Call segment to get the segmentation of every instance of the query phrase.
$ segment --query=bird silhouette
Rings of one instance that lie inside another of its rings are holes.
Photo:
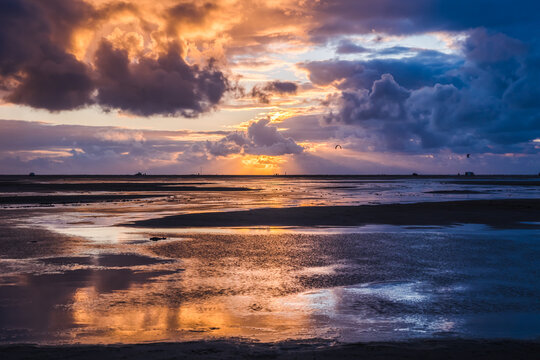
[[[335,149],[339,149],[337,148],[342,149],[342,146],[338,144],[338,145],[335,146]]]
[[[467,154],[467,158],[470,158],[470,155],[472,154]]]

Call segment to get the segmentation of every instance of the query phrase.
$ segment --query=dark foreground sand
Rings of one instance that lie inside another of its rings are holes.
[[[61,346],[55,347],[24,345],[2,346],[0,352],[4,360],[19,359],[151,359],[317,359],[455,359],[459,360],[470,359],[498,360],[503,359],[540,359],[540,342],[507,340],[494,341],[468,340],[418,340],[405,342],[367,343],[332,345],[318,343],[286,342],[274,344],[244,343],[221,341],[209,341],[107,346]]]
[[[327,206],[284,208],[268,208],[243,211],[204,213],[177,215],[134,222],[130,226],[155,228],[198,227],[280,226],[357,226],[369,224],[406,225],[440,225],[467,224],[484,224],[499,228],[532,228],[540,226],[522,222],[540,222],[540,199],[508,199],[503,200],[482,200],[439,202],[428,202],[408,204],[394,204],[351,206]]]

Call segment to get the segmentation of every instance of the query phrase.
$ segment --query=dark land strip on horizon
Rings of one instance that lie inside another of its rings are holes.
[[[73,184],[82,183],[93,184],[102,183],[106,184],[119,183],[131,183],[147,185],[155,184],[159,185],[161,181],[165,184],[183,185],[210,185],[216,181],[237,180],[279,179],[296,180],[307,180],[331,182],[335,181],[358,182],[383,182],[401,180],[439,180],[443,183],[449,183],[473,185],[497,185],[528,186],[540,186],[540,174],[518,175],[476,175],[472,176],[444,175],[383,175],[326,175],[322,174],[306,175],[293,174],[287,175],[282,174],[268,175],[221,175],[215,174],[193,175],[145,175],[141,176],[131,175],[37,175],[33,176],[23,175],[0,175],[0,183],[5,184],[9,183],[16,184]]]

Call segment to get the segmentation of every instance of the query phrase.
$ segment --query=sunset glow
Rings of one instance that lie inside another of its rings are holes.
[[[538,162],[538,91],[531,85],[538,79],[536,22],[534,2],[520,0],[517,13],[505,1],[490,6],[493,11],[484,14],[482,2],[469,8],[460,2],[437,2],[431,7],[424,0],[405,4],[399,1],[261,1],[133,0],[129,1],[89,0],[61,1],[11,0],[1,3],[1,42],[8,50],[0,52],[0,143],[0,168],[2,173],[129,173],[140,171],[156,174],[194,174],[202,167],[209,173],[250,174],[293,173],[409,173],[413,171],[432,173],[455,173],[471,168],[480,173],[518,173]],[[99,138],[94,135],[103,131],[146,134],[143,139]],[[268,119],[268,123],[250,131],[249,124]],[[474,164],[462,157],[468,153],[476,154]],[[28,129],[45,135],[37,142]],[[341,144],[344,150],[336,157],[335,144]],[[63,135],[54,134],[60,125]]]

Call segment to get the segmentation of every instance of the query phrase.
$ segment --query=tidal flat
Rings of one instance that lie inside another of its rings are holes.
[[[540,332],[540,181],[533,177],[400,177],[396,176],[238,177],[202,176],[182,177],[59,177],[2,177],[0,178],[0,339],[2,353],[11,358],[55,358],[67,353],[82,359],[91,351],[106,356],[154,353],[165,358],[172,353],[194,358],[253,357],[291,358],[378,357],[403,355],[412,358],[435,358],[440,354],[458,357],[508,358],[510,353],[532,358],[538,351]]]

